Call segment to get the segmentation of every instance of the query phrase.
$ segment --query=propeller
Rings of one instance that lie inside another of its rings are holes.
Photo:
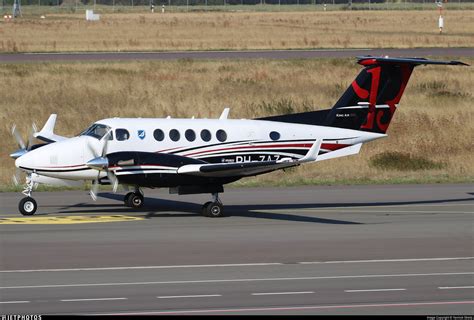
[[[11,133],[18,145],[19,149],[9,155],[14,159],[17,159],[32,149],[35,138],[34,134],[38,132],[38,129],[35,123],[32,123],[31,129],[27,139],[26,145],[15,123],[12,127]],[[17,167],[14,176],[13,174],[12,180],[14,185],[17,186],[20,184],[22,170]]]
[[[87,166],[93,169],[98,170],[98,174],[91,187],[90,194],[93,200],[96,201],[99,188],[99,182],[101,170],[105,172],[113,187],[113,191],[115,194],[118,188],[119,182],[116,176],[112,171],[108,170],[109,163],[106,156],[107,152],[109,137],[111,130],[109,130],[103,137],[100,142],[100,152],[97,152],[96,148],[90,143],[91,139],[87,143],[88,148],[94,156],[94,158],[86,163]]]

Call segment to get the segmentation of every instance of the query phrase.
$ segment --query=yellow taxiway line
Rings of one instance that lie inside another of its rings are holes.
[[[141,217],[137,217],[122,215],[98,215],[94,216],[72,216],[40,217],[28,217],[6,218],[0,218],[0,225],[11,224],[19,224],[23,225],[28,224],[72,224],[91,223],[114,222],[133,221],[142,220],[145,218]]]

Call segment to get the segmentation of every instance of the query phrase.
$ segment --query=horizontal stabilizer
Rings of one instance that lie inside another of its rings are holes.
[[[57,114],[51,114],[47,121],[43,127],[40,131],[34,134],[34,137],[45,142],[55,142],[65,140],[68,138],[54,134],[54,130],[55,124],[57,118]]]
[[[424,58],[399,58],[381,57],[365,56],[357,57],[358,63],[365,66],[369,65],[378,64],[398,64],[396,65],[404,64],[408,64],[416,66],[417,65],[460,65],[469,66],[469,65],[460,61],[443,61],[431,60]]]

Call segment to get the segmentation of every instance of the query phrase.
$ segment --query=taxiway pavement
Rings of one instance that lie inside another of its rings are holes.
[[[444,185],[353,186],[227,189],[222,197],[228,217],[213,219],[198,215],[201,204],[208,200],[208,195],[180,196],[169,195],[164,190],[154,191],[146,190],[146,205],[136,212],[122,206],[120,194],[104,193],[95,204],[85,191],[34,193],[40,207],[36,216],[23,219],[15,209],[22,195],[11,193],[0,193],[0,313],[87,314],[103,313],[124,314],[132,313],[241,314],[474,314],[474,184]],[[114,216],[117,220],[94,222]]]

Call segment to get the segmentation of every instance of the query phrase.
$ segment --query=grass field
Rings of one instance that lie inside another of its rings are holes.
[[[0,184],[5,187],[10,183],[14,165],[8,155],[16,146],[8,131],[15,122],[25,135],[33,120],[41,127],[50,113],[58,113],[57,134],[74,135],[98,119],[117,116],[122,117],[218,117],[225,106],[230,106],[232,118],[252,118],[267,115],[326,108],[331,106],[355,77],[360,69],[353,59],[320,59],[314,60],[174,61],[136,62],[0,64],[0,76],[3,80],[0,89],[0,137]],[[276,185],[346,183],[442,182],[474,182],[473,140],[474,134],[473,117],[474,113],[473,102],[474,73],[471,67],[430,66],[417,68],[414,73],[388,132],[390,137],[364,145],[359,155],[307,165],[298,168],[244,180],[238,184],[254,185],[262,183]],[[470,58],[462,61],[473,64],[474,59]]]
[[[29,16],[8,22],[0,21],[0,52],[53,52],[76,51],[150,51],[173,50],[213,50],[274,49],[345,48],[384,48],[439,47],[472,47],[474,37],[474,10],[448,10],[444,12],[445,24],[444,33],[440,35],[438,29],[438,14],[436,10],[384,11],[334,11],[320,12],[312,11],[290,12],[218,12],[158,13],[104,13],[99,22],[86,22],[83,14],[48,14],[44,20],[36,16]]]

